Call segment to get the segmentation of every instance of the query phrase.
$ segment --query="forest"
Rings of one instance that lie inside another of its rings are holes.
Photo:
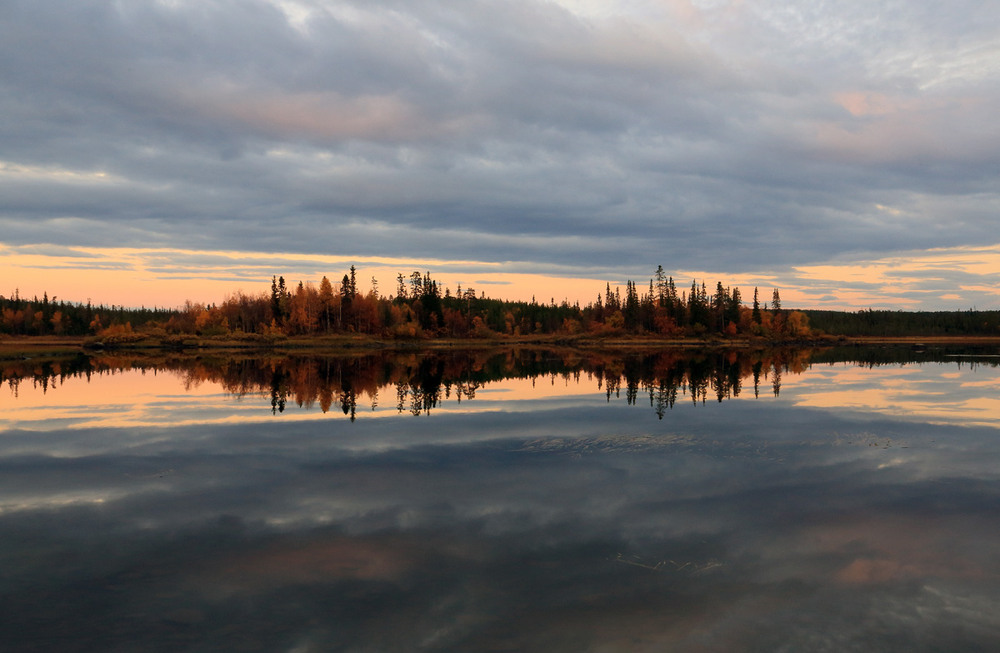
[[[443,288],[428,272],[397,275],[393,292],[382,294],[374,277],[367,292],[358,291],[357,270],[352,266],[335,285],[325,275],[318,284],[300,281],[290,286],[282,276],[273,276],[270,288],[253,293],[238,291],[213,304],[187,302],[176,309],[95,305],[67,302],[49,296],[25,298],[16,289],[10,297],[0,296],[0,335],[30,336],[47,335],[94,336],[108,343],[135,341],[152,336],[234,337],[252,339],[276,339],[294,336],[357,334],[389,339],[490,338],[548,335],[575,336],[657,336],[663,338],[740,337],[791,340],[830,336],[1000,335],[1000,311],[947,311],[943,312],[786,310],[776,288],[763,303],[757,287],[746,301],[740,289],[717,282],[713,291],[695,280],[681,291],[660,265],[643,287],[629,279],[624,289],[608,285],[587,305],[510,301],[491,298],[473,288]]]

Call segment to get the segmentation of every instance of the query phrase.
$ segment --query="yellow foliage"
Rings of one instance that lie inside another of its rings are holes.
[[[130,323],[120,324],[115,323],[98,331],[97,335],[101,342],[105,344],[115,344],[137,342],[145,337],[141,334],[134,332]]]

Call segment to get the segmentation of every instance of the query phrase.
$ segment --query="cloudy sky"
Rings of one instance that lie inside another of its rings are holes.
[[[990,3],[968,0],[725,1],[721,0],[364,0],[7,0],[0,9],[0,292],[49,293],[74,301],[178,304],[184,300],[219,301],[228,290],[266,291],[272,274],[308,281],[340,277],[351,264],[389,290],[397,273],[426,270],[447,285],[473,286],[494,297],[590,300],[609,283],[646,282],[659,264],[684,285],[697,278],[745,287],[780,287],[786,304],[815,307],[996,308],[1000,305],[1000,125],[1000,15]]]

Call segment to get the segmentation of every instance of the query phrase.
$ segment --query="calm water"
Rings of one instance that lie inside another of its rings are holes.
[[[0,651],[983,651],[1000,649],[1000,363],[996,350],[880,350],[625,354],[561,353],[515,350],[306,359],[177,359],[83,358],[54,362],[19,361],[3,365],[0,394]]]

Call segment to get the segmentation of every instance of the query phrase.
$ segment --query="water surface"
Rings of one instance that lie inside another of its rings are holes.
[[[4,366],[0,400],[0,650],[49,651],[663,651],[872,651],[995,650],[1000,644],[1000,405],[997,351],[937,350],[595,353],[508,349],[306,358],[80,358],[54,362],[19,361]]]

